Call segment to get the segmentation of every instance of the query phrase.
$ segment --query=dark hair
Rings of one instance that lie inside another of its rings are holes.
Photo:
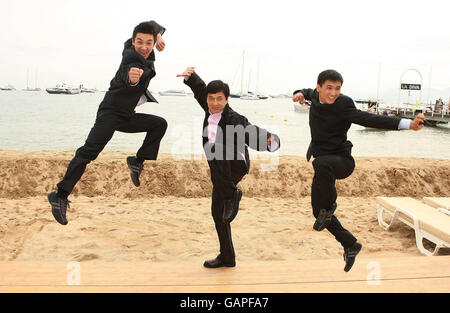
[[[217,93],[222,91],[227,99],[228,99],[230,92],[229,85],[220,80],[214,80],[209,83],[206,88],[207,94],[213,93],[211,94]]]
[[[150,34],[153,35],[154,39],[155,42],[158,32],[154,22],[152,21],[148,21],[150,22],[143,22],[136,26],[134,29],[132,39],[133,37],[133,41],[138,33]]]
[[[329,69],[331,70],[326,70],[321,72],[318,77],[317,82],[317,83],[320,87],[326,80],[329,80],[335,82],[341,82],[342,85],[343,83],[343,78],[341,74],[334,70]]]

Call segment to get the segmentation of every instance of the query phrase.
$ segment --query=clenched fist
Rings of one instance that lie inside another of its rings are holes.
[[[162,51],[164,50],[165,46],[165,42],[160,33],[158,33],[156,41],[156,46],[157,50],[161,52]]]
[[[131,84],[136,84],[140,79],[144,71],[141,69],[134,67],[132,67],[129,72],[129,80]]]

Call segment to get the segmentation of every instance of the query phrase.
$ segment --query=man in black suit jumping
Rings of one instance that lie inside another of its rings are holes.
[[[358,110],[351,98],[340,93],[343,79],[339,73],[333,70],[327,70],[320,73],[318,77],[316,89],[305,89],[294,91],[293,101],[302,103],[306,100],[311,101],[309,116],[309,122],[311,133],[311,141],[307,154],[308,162],[313,155],[314,176],[311,193],[311,201],[313,213],[316,218],[313,228],[319,232],[326,228],[344,248],[345,271],[348,272],[354,264],[355,258],[362,246],[352,234],[342,226],[334,214],[337,206],[336,202],[337,194],[335,185],[336,179],[344,179],[351,175],[355,167],[355,162],[351,154],[352,144],[347,138],[347,133],[352,123],[374,128],[393,130],[405,129],[420,130],[426,117],[422,114],[418,114],[414,120],[378,115]]]
[[[176,76],[185,78],[184,83],[190,87],[196,99],[205,113],[203,128],[203,146],[210,169],[211,179],[213,185],[211,210],[220,245],[220,254],[214,259],[205,261],[204,266],[208,268],[229,267],[235,267],[235,253],[232,241],[230,224],[237,215],[242,193],[236,186],[249,171],[250,161],[247,147],[260,151],[276,151],[280,146],[280,140],[278,136],[249,123],[247,118],[234,111],[228,104],[228,98],[230,93],[229,86],[220,80],[211,81],[208,85],[196,74],[194,67],[188,67],[183,73]]]
[[[116,130],[127,133],[148,132],[142,145],[135,156],[128,156],[127,161],[132,181],[135,186],[140,186],[139,177],[143,169],[143,160],[156,160],[158,154],[160,142],[166,132],[167,124],[165,119],[157,116],[135,112],[135,107],[146,102],[158,102],[147,89],[150,81],[156,75],[154,66],[155,56],[153,49],[155,45],[160,52],[165,49],[165,41],[161,38],[166,29],[153,21],[141,23],[134,28],[132,38],[126,41],[123,53],[122,61],[115,76],[111,81],[109,89],[99,107],[95,123],[90,132],[84,145],[77,150],[75,156],[71,161],[64,177],[57,185],[57,190],[48,194],[48,199],[51,205],[53,217],[62,225],[67,225],[66,211],[69,204],[68,197],[83,174],[88,164],[95,159],[112,137]]]

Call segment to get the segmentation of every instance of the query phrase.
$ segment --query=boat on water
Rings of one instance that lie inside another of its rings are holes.
[[[8,85],[4,87],[0,87],[0,90],[9,91],[16,90],[15,87],[12,86],[12,85]]]
[[[230,98],[239,98],[245,100],[253,100],[268,99],[269,97],[265,95],[259,95],[261,94],[255,95],[250,92],[251,93],[245,94],[236,94],[230,93]]]
[[[252,72],[250,68],[249,72],[248,85],[248,90],[250,90],[246,93],[243,92],[244,88],[244,73],[245,55],[245,51],[243,51],[242,56],[242,61],[240,65],[240,72],[241,76],[240,81],[240,92],[238,93],[230,93],[230,97],[233,98],[239,98],[243,100],[256,100],[267,99],[270,97],[269,96],[259,93],[258,89],[259,87],[259,71],[260,65],[258,60],[258,68],[256,83],[256,88],[255,92],[250,91],[251,87],[251,76]],[[234,87],[234,83],[233,81],[233,85]]]
[[[97,89],[82,88],[81,90],[80,88],[80,92],[83,93],[93,93],[97,92]]]
[[[94,93],[98,91],[96,88],[88,88],[84,87],[81,83],[80,88],[80,92],[83,93]]]
[[[243,51],[242,56],[242,61],[240,65],[240,72],[241,76],[240,81],[240,91],[237,93],[230,93],[230,97],[233,98],[240,98],[244,95],[243,90],[243,84],[244,78],[243,80],[244,72],[245,53],[245,51]],[[234,80],[232,85],[233,87],[234,85]]]
[[[78,94],[80,93],[80,89],[78,88],[74,88],[64,83],[61,85],[57,85],[56,87],[52,88],[47,88],[46,91],[50,94]]]
[[[27,69],[27,88],[22,90],[25,91],[41,91],[41,89],[37,87],[37,73],[36,71],[35,84],[35,88],[31,88],[29,85],[29,69]]]
[[[260,97],[259,99],[258,95],[251,93],[253,92],[248,92],[248,93],[241,96],[240,95],[240,99],[245,100],[260,100]]]
[[[22,90],[26,91],[41,91],[41,89],[39,88],[27,88]]]
[[[268,97],[262,95],[260,96],[258,92],[259,76],[259,62],[258,64],[258,75],[257,79],[256,92],[248,91],[247,94],[243,94],[240,98],[240,99],[245,100],[256,100],[267,99]],[[250,90],[251,82],[251,72],[252,74],[251,68],[249,72],[248,86],[248,90]]]
[[[240,97],[240,99],[245,100],[259,100],[259,97],[255,95],[251,95],[247,94],[248,95],[244,95]]]
[[[357,102],[355,103],[364,104],[368,104],[374,102],[376,102],[376,100],[364,99],[358,99],[353,101]]]
[[[159,92],[159,95],[164,96],[187,96],[188,94],[188,93],[182,90],[169,90],[165,91]]]
[[[287,94],[280,94],[276,95],[270,95],[271,98],[282,99],[288,98],[292,98],[292,96]]]
[[[358,100],[354,100],[354,102],[359,104],[366,105],[367,108],[370,109],[375,107],[379,104],[379,100],[367,99],[356,99]]]
[[[238,92],[240,93],[230,93],[229,96],[231,98],[240,98],[244,95],[246,94],[242,93]]]

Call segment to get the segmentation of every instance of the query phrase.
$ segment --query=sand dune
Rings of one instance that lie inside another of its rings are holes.
[[[210,196],[212,187],[209,176],[209,169],[205,160],[184,160],[176,161],[169,155],[162,155],[158,161],[146,161],[140,188],[135,188],[131,183],[125,160],[127,153],[118,153],[102,153],[97,160],[88,165],[86,172],[73,191],[73,195],[94,196],[111,196],[129,199],[171,196],[193,198]],[[351,177],[337,183],[338,195],[345,196],[371,197],[380,195],[401,196],[444,196],[450,194],[450,160],[393,158],[356,158],[356,168]],[[73,152],[48,151],[38,152],[25,152],[0,150],[0,198],[17,199],[43,195],[55,189],[55,185],[63,176],[70,160],[73,156]],[[244,178],[240,185],[246,197],[267,197],[300,198],[310,195],[310,187],[313,175],[312,165],[301,157],[281,156],[278,161],[278,165],[275,171],[265,171],[263,166],[267,166],[269,162],[265,160],[252,160],[250,173]]]

